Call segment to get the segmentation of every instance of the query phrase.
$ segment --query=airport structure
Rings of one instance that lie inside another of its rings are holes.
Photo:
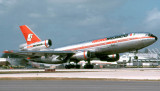
[[[147,49],[143,52],[138,52],[137,54],[133,53],[126,53],[122,55],[121,56],[118,62],[116,62],[120,65],[122,66],[120,67],[159,67],[160,65],[160,53],[159,49],[155,48],[157,49]],[[137,59],[134,58],[135,55],[139,58]]]

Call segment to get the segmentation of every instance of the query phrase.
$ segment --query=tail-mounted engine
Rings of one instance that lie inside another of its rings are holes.
[[[51,46],[52,46],[52,42],[49,38],[48,40],[37,42],[29,45],[25,44],[20,45],[20,50],[25,51],[30,50],[34,51],[32,50],[38,50],[48,48]]]
[[[72,59],[79,60],[86,60],[90,58],[91,56],[91,55],[90,51],[82,51],[78,52],[72,56]]]

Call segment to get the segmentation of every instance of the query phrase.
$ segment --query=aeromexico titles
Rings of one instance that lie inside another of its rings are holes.
[[[12,54],[19,55],[23,56],[30,61],[40,62],[54,64],[66,63],[67,62],[73,61],[77,63],[82,60],[84,60],[88,62],[88,64],[86,64],[85,68],[93,68],[93,65],[90,64],[90,61],[92,61],[92,59],[97,58],[101,60],[102,61],[116,62],[119,58],[119,53],[127,52],[132,51],[138,50],[148,46],[152,44],[157,41],[157,37],[154,35],[150,33],[134,33],[124,34],[117,36],[112,37],[108,37],[87,42],[74,45],[67,46],[59,48],[53,49],[49,49],[50,46],[52,46],[52,42],[49,38],[49,40],[40,41],[42,40],[30,29],[25,25],[21,25],[20,28],[25,38],[26,42],[25,44],[20,45],[20,50],[18,51],[4,51],[4,53],[8,53]],[[65,66],[68,68],[70,68],[69,64]],[[75,66],[78,67],[80,66]]]

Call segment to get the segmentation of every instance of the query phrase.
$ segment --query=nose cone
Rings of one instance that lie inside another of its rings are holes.
[[[157,42],[158,39],[155,35],[155,39]]]

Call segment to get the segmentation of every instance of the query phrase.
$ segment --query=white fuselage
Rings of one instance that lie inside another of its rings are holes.
[[[76,45],[72,45],[64,47],[54,49],[54,51],[71,51],[80,52],[84,52],[84,58],[85,56],[86,51],[89,51],[93,53],[104,53],[108,55],[121,53],[124,52],[133,51],[141,49],[150,45],[154,43],[157,39],[157,37],[151,34],[147,33],[131,33],[129,34],[124,34],[119,36],[111,37],[95,40],[89,42],[77,44]],[[46,60],[44,60],[45,62],[47,61],[54,64],[55,63],[62,63],[64,62],[58,59],[59,56],[53,55],[53,56],[47,59],[43,58],[41,58]],[[49,61],[52,60],[51,62]],[[74,55],[73,56],[74,58]]]
[[[130,34],[125,34],[119,37],[120,36],[111,37],[111,39],[107,38],[95,40],[88,42],[75,45],[68,46],[59,48],[56,48],[55,51],[83,51],[100,52],[107,52],[108,54],[112,54],[124,52],[136,50],[143,48],[152,44],[156,41],[155,38],[155,37],[148,36],[148,34],[144,33],[132,33]]]

